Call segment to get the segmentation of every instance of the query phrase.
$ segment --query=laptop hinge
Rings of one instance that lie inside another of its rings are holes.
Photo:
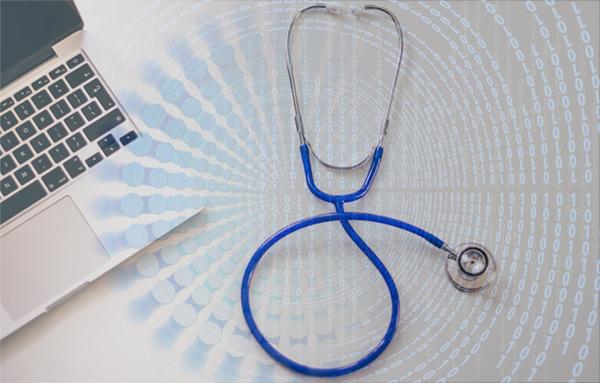
[[[0,78],[0,87],[3,87],[20,77],[28,73],[35,68],[47,61],[57,56],[53,48],[49,46],[49,47],[40,50],[33,55],[3,72]]]

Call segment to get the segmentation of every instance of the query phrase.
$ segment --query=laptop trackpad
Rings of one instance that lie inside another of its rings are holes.
[[[108,255],[70,197],[65,197],[0,239],[1,300],[3,305],[13,320],[17,320],[26,314],[46,303],[53,297],[71,287],[109,259]]]

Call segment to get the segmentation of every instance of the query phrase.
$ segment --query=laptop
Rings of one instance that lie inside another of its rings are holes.
[[[83,22],[73,1],[1,1],[0,150],[0,325],[2,338],[54,307],[109,270],[199,211],[190,209],[178,212],[176,218],[165,221],[151,214],[143,214],[133,217],[129,209],[120,208],[124,196],[135,196],[140,193],[133,183],[122,181],[122,168],[141,160],[132,153],[131,147],[141,140],[143,133],[136,127],[83,47],[84,36]]]

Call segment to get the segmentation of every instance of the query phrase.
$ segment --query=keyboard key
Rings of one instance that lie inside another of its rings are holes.
[[[102,138],[103,139],[98,140],[98,146],[102,149],[111,145],[113,145],[116,141],[115,137],[111,134],[109,134]]]
[[[51,192],[63,185],[69,180],[67,176],[61,168],[57,167],[42,177],[42,179],[49,191]]]
[[[6,155],[0,159],[0,171],[1,175],[3,175],[7,174],[17,167],[12,157],[8,154]]]
[[[69,147],[73,153],[74,153],[82,148],[88,144],[82,134],[78,132],[72,136],[67,139],[66,142]]]
[[[22,164],[26,162],[33,157],[33,153],[27,143],[25,143],[13,151],[13,155],[19,164]]]
[[[66,137],[68,133],[66,129],[63,125],[63,124],[59,122],[52,127],[47,130],[48,134],[53,141],[53,142],[57,142],[61,140],[62,138]]]
[[[71,88],[75,88],[94,77],[94,73],[88,64],[85,64],[80,67],[69,74],[65,77]]]
[[[20,184],[24,185],[33,179],[35,175],[34,175],[33,171],[29,165],[25,165],[19,169],[15,172],[15,176]]]
[[[66,161],[63,166],[71,178],[74,178],[82,173],[86,170],[85,166],[81,161],[78,156],[74,156],[74,157]]]
[[[35,181],[11,196],[0,202],[0,224],[1,224],[9,220],[26,209],[46,196],[47,193],[39,181]]]
[[[46,90],[43,90],[33,95],[31,99],[38,110],[41,109],[52,102],[52,99]]]
[[[79,54],[72,58],[66,63],[68,67],[72,69],[73,68],[84,62],[84,58],[82,54]]]
[[[8,151],[12,149],[18,145],[19,141],[14,132],[8,132],[0,138],[0,146],[6,151]]]
[[[10,129],[16,125],[17,121],[16,117],[12,111],[8,111],[0,117],[0,125],[4,131],[6,131]]]
[[[96,97],[104,109],[105,110],[109,110],[115,106],[114,102],[107,92],[100,92],[102,93],[98,93],[97,97]]]
[[[25,87],[14,94],[14,97],[17,102],[20,101],[32,93],[31,89],[29,87]]]
[[[24,141],[29,139],[31,137],[36,133],[36,130],[31,122],[32,121],[26,121],[15,129],[20,138]]]
[[[47,110],[44,110],[33,117],[33,120],[38,128],[38,129],[42,130],[44,129],[52,123],[54,122],[54,121],[50,114]]]
[[[47,76],[42,76],[42,77],[35,81],[31,84],[34,90],[37,90],[49,83],[49,80]]]
[[[101,114],[102,114],[102,111],[98,105],[95,101],[93,101],[86,105],[82,108],[82,112],[88,121],[91,121],[97,117]]]
[[[105,110],[108,110],[115,106],[115,104],[101,83],[98,79],[94,79],[84,86],[84,90],[85,89],[90,98],[96,98],[100,103]]]
[[[98,120],[88,126],[83,130],[89,141],[93,141],[105,134],[120,124],[125,121],[125,118],[119,109],[115,109],[106,115],[102,117]]]
[[[45,133],[42,132],[35,137],[30,141],[30,143],[37,154],[38,153],[42,152],[50,146],[50,142]]]
[[[83,126],[85,122],[84,121],[82,117],[79,113],[80,112],[76,112],[65,118],[64,122],[71,131],[74,131],[78,129]]]
[[[86,163],[88,167],[91,167],[95,165],[100,162],[103,158],[100,152],[98,152],[96,153],[85,160]]]
[[[120,138],[120,141],[123,146],[125,146],[127,145],[138,137],[138,136],[136,132],[132,130]]]
[[[71,111],[71,108],[70,108],[65,100],[60,100],[51,106],[50,105],[50,110],[56,119],[60,119],[65,115]]]
[[[67,98],[69,102],[74,109],[77,108],[83,104],[88,100],[84,92],[80,89],[78,89],[67,96]]]
[[[2,195],[6,196],[16,190],[17,186],[17,185],[12,176],[9,175],[1,180],[0,183],[0,191]]]
[[[27,100],[20,104],[15,107],[15,111],[21,120],[25,119],[34,113],[34,109],[30,102]]]
[[[58,98],[62,96],[67,93],[69,89],[65,82],[61,79],[53,83],[49,86],[49,89],[54,98]]]
[[[49,74],[52,79],[55,79],[59,77],[67,71],[66,67],[63,65],[61,65],[56,68],[52,70]]]
[[[63,143],[60,143],[49,150],[49,153],[55,163],[59,163],[63,160],[68,157],[69,153],[67,148],[66,147]]]
[[[110,134],[98,141],[99,146],[107,157],[111,155],[120,149],[120,146],[116,140],[113,135],[112,137]]]
[[[53,166],[50,160],[46,154],[42,154],[32,161],[32,164],[34,168],[38,174],[42,174]]]
[[[85,85],[84,88],[87,94],[90,98],[95,98],[98,93],[104,91],[105,91],[103,86],[97,78]]]
[[[0,104],[0,111],[4,111],[10,107],[14,105],[14,101],[11,96],[1,101]]]

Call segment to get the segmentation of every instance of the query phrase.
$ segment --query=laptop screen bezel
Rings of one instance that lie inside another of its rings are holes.
[[[4,88],[18,78],[27,73],[48,60],[56,56],[52,47],[74,33],[83,29],[84,25],[83,20],[73,0],[53,0],[53,1],[65,3],[65,6],[70,7],[78,21],[74,24],[66,25],[64,29],[57,34],[52,36],[42,45],[37,49],[32,51],[30,55],[24,57],[18,61],[5,68],[0,68],[0,87]]]

